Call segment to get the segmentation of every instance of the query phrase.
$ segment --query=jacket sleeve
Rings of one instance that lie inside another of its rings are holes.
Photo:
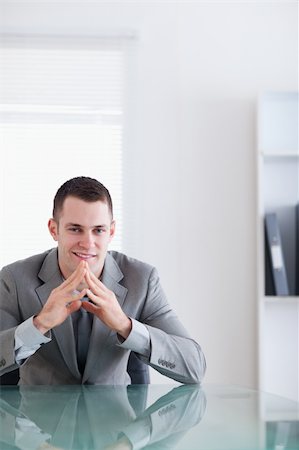
[[[149,358],[141,356],[141,359],[162,374],[182,383],[200,383],[204,376],[206,368],[206,363],[204,355],[198,343],[192,339],[168,303],[160,283],[158,274],[155,268],[151,272],[149,279],[147,296],[139,320],[146,325],[150,335],[150,341],[151,349]]]
[[[12,276],[7,268],[3,268],[0,273],[0,376],[17,368],[18,366],[15,361],[15,331],[20,322],[20,317],[17,299],[17,290]]]

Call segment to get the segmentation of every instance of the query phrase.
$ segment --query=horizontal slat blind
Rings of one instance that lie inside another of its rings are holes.
[[[117,233],[111,248],[121,250],[122,242],[122,152],[124,87],[127,39],[115,38],[56,38],[34,37],[27,38],[2,36],[0,42],[0,89],[1,181],[0,189],[1,207],[0,213],[1,245],[0,265],[40,252],[55,245],[47,232],[47,221],[51,215],[53,198],[59,186],[70,177],[83,175],[97,178],[107,186],[113,198]]]

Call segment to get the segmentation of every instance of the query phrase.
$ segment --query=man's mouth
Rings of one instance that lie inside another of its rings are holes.
[[[97,256],[95,254],[85,253],[77,252],[73,252],[73,254],[82,260],[88,260],[95,257]]]

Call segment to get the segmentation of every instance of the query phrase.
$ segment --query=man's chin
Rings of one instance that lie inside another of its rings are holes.
[[[88,266],[89,268],[92,273],[98,278],[99,278],[102,272],[103,268],[103,264],[99,259],[93,261],[92,260],[88,261],[87,260]]]

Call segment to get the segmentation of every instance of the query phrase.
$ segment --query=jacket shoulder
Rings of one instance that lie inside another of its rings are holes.
[[[51,249],[42,253],[35,255],[29,257],[21,260],[16,261],[7,265],[2,268],[2,272],[9,272],[14,275],[23,275],[27,272],[39,274],[38,273],[45,259],[49,254],[51,252],[57,249]]]
[[[115,260],[121,271],[125,274],[134,274],[148,278],[155,269],[155,267],[149,264],[116,251],[109,251],[110,256]]]

